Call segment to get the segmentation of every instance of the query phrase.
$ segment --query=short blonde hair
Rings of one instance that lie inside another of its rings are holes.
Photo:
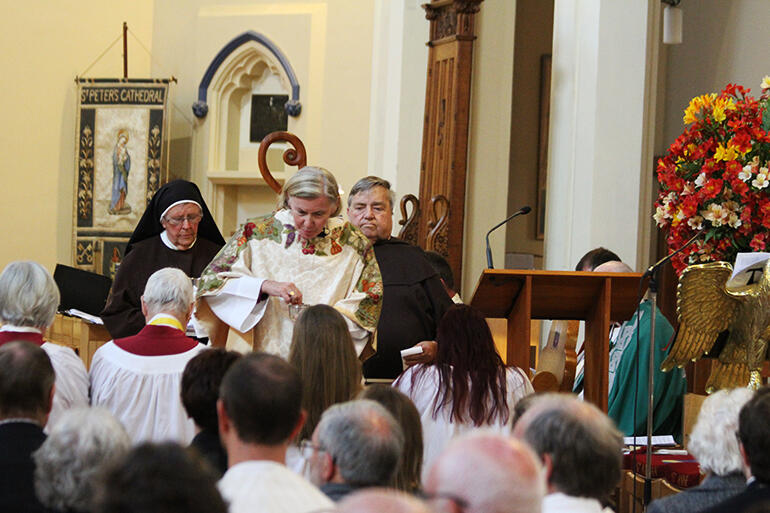
[[[281,192],[278,204],[278,209],[288,208],[288,201],[290,197],[295,197],[305,199],[315,199],[321,197],[326,197],[335,208],[331,216],[338,216],[341,210],[341,204],[338,184],[336,179],[331,172],[321,167],[305,166],[287,180]]]

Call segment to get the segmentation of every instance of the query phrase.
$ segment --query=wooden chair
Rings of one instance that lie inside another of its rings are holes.
[[[420,206],[420,200],[412,194],[407,194],[401,199],[400,206],[402,218],[399,222],[403,226],[399,233],[399,238],[429,251],[436,251],[444,257],[448,257],[447,239],[450,202],[444,195],[437,195],[431,198],[428,211],[429,217],[427,224],[429,230],[422,240],[419,233],[419,221],[424,211]],[[266,135],[261,142],[258,153],[258,165],[260,173],[266,183],[276,194],[280,194],[282,186],[274,177],[268,166],[267,157],[268,148],[274,143],[287,143],[291,146],[284,151],[282,158],[284,162],[290,166],[301,168],[307,164],[307,153],[304,145],[297,135],[284,131],[277,131]],[[411,213],[407,212],[409,204],[412,208]]]
[[[624,471],[621,480],[619,494],[618,508],[617,513],[632,513],[634,510],[634,503],[636,503],[636,513],[642,513],[644,510],[644,476],[630,471]],[[653,478],[651,485],[651,498],[653,500],[675,494],[682,490],[673,486],[661,478]]]

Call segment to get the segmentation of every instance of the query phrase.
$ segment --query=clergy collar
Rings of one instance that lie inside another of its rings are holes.
[[[183,251],[191,249],[194,245],[197,240],[197,236],[189,248],[183,249],[179,248],[172,243],[168,237],[166,230],[163,230],[160,235],[160,237],[164,244],[170,249],[177,251]]]
[[[159,313],[152,317],[146,325],[160,326],[164,326],[168,327],[175,328],[185,333],[185,329],[181,322],[173,316],[169,314]]]
[[[7,324],[0,327],[0,331],[9,332],[25,332],[42,334],[43,330],[33,327],[22,326],[18,326]]]

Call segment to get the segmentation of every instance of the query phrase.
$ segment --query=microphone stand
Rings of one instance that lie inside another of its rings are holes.
[[[486,240],[486,256],[488,269],[494,269],[492,261],[492,255],[489,240],[489,235],[495,230],[501,226],[505,224],[515,217],[527,214],[531,211],[531,207],[527,206],[524,206],[513,214],[507,218],[490,229],[487,233],[485,238]]]
[[[656,303],[658,286],[656,276],[658,270],[674,256],[693,243],[693,242],[705,232],[701,229],[679,249],[650,266],[642,277],[642,281],[646,276],[650,278],[647,297],[651,304],[648,361],[648,402],[647,423],[646,427],[647,433],[644,491],[644,506],[646,507],[651,501],[652,475],[652,450],[653,416],[654,399],[653,395],[654,375],[654,351],[656,350],[655,341]],[[634,435],[634,442],[636,445],[636,435]]]

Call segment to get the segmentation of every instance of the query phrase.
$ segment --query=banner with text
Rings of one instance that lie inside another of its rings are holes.
[[[76,158],[76,188],[73,229],[75,233],[73,238],[75,261],[77,267],[114,278],[114,273],[123,255],[128,239],[152,196],[168,178],[167,154],[168,148],[166,107],[168,103],[169,80],[109,79],[78,79],[78,94]]]

